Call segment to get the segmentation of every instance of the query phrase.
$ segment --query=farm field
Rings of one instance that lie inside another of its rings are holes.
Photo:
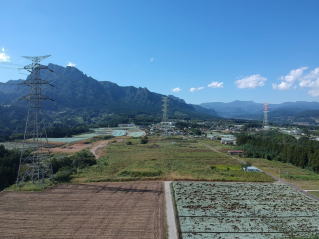
[[[63,184],[53,188],[42,192],[0,192],[0,238],[47,238],[62,239],[75,238],[79,239],[90,238],[105,238],[112,239],[116,238],[135,239],[161,239],[165,237],[163,207],[164,203],[163,186],[161,182],[128,182],[124,183],[106,183],[84,184],[73,185],[71,184]]]
[[[227,239],[237,238],[238,239],[247,239],[245,238],[257,239],[290,238],[294,236],[301,236],[308,237],[319,234],[319,202],[304,195],[283,184],[261,183],[240,183],[218,182],[172,182],[180,227],[181,235],[183,239],[206,239],[210,238]]]
[[[207,140],[187,139],[180,137],[171,137],[167,138],[159,137],[149,137],[149,142],[146,144],[141,144],[139,139],[127,139],[121,142],[110,144],[106,149],[106,155],[98,160],[98,164],[84,170],[73,177],[73,182],[115,181],[137,180],[141,179],[154,180],[206,180],[229,181],[256,181],[265,182],[274,181],[271,177],[263,173],[244,172],[241,168],[242,166],[238,160],[232,158],[227,155],[208,149],[203,143]]]

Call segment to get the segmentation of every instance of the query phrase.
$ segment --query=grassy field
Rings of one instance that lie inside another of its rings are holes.
[[[129,139],[119,143],[113,143],[106,148],[106,156],[99,159],[97,164],[79,173],[73,178],[73,182],[112,181],[141,180],[141,179],[150,180],[205,180],[228,181],[242,181],[261,182],[272,181],[272,178],[262,173],[249,173],[241,171],[241,165],[239,161],[228,156],[228,155],[214,151],[204,146],[211,141],[201,139],[184,139],[180,137],[171,138],[155,137],[150,137],[148,144],[140,144],[140,140],[136,139]],[[128,145],[129,141],[133,145]]]
[[[312,195],[313,193],[313,195],[318,197],[319,199],[319,191],[317,192],[311,192]]]
[[[303,169],[288,163],[285,163],[277,161],[271,161],[266,159],[254,158],[239,158],[261,169],[269,174],[282,179],[301,188],[305,190],[319,190],[319,174],[317,174],[312,171],[307,169]],[[216,141],[211,141],[213,142],[208,143],[213,146],[216,150],[221,151],[226,151],[229,149],[239,148],[235,146],[223,145]],[[319,192],[308,192],[310,193],[318,197],[319,197]]]
[[[248,158],[250,159],[245,159],[250,162],[254,165],[260,168],[266,172],[279,178],[281,178],[286,181],[299,187],[304,190],[319,190],[319,175],[309,170],[300,168],[290,164],[274,161],[263,159],[254,159]],[[319,197],[319,192],[308,192],[314,195]]]
[[[43,191],[43,190],[55,185],[53,183],[46,179],[43,183],[39,183],[33,184],[33,183],[29,181],[25,183],[21,184],[18,186],[15,184],[14,184],[4,190],[7,191],[39,191]]]

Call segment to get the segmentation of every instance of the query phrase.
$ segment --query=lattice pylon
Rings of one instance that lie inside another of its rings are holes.
[[[162,122],[167,122],[168,120],[168,102],[169,100],[167,96],[164,96],[162,99],[163,104],[162,105],[162,114],[163,112],[162,118]]]
[[[39,183],[44,182],[44,179],[52,176],[52,169],[50,161],[50,151],[48,145],[48,141],[45,127],[41,113],[42,101],[50,99],[42,93],[44,85],[50,85],[49,82],[41,79],[40,74],[40,70],[49,70],[47,66],[41,65],[40,61],[50,56],[46,56],[24,57],[33,61],[32,63],[24,67],[24,69],[30,72],[30,76],[22,83],[29,88],[29,94],[23,97],[28,103],[28,110],[24,134],[23,146],[20,155],[20,161],[17,179],[16,182],[18,185],[26,181],[38,182]]]

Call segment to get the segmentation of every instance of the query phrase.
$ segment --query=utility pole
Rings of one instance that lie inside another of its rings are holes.
[[[29,87],[29,93],[23,97],[28,103],[28,110],[24,133],[23,146],[21,150],[19,168],[16,183],[18,186],[27,181],[32,181],[32,183],[44,183],[44,179],[52,176],[52,169],[49,156],[50,153],[48,145],[48,141],[46,131],[41,114],[42,102],[49,99],[47,96],[43,95],[43,87],[47,85],[52,85],[47,81],[41,79],[40,71],[45,70],[53,71],[46,66],[40,64],[41,61],[49,57],[51,55],[45,55],[47,56],[23,57],[32,61],[31,64],[24,66],[24,69],[30,72],[29,76],[22,84]]]

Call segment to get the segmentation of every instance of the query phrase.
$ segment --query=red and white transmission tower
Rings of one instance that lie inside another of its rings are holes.
[[[263,124],[263,128],[267,130],[269,129],[269,121],[268,117],[269,109],[269,105],[270,104],[266,103],[264,105],[264,111],[263,109],[264,115]]]

